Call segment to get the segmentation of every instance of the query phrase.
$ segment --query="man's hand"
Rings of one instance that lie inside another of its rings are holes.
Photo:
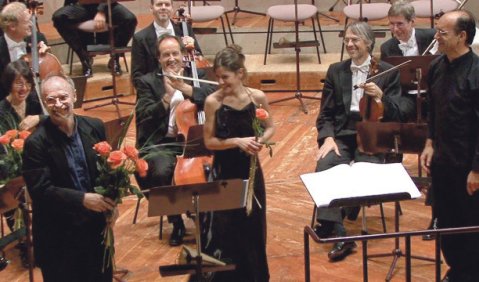
[[[479,191],[479,172],[472,171],[468,174],[467,181],[467,190],[468,194],[472,196],[478,189]]]
[[[28,115],[30,116],[26,116],[20,123],[19,126],[20,130],[28,130],[33,128],[38,125],[38,124],[40,120],[39,115]]]
[[[115,205],[114,201],[109,198],[108,198],[96,193],[85,193],[84,197],[83,202],[84,207],[90,210],[97,212],[104,212],[110,210],[110,211],[114,209]]]
[[[337,154],[336,155],[340,156],[339,150],[337,145],[333,137],[327,137],[324,142],[322,146],[319,149],[319,151],[317,155],[317,160],[323,159],[329,152],[335,150],[333,151]]]
[[[42,41],[40,41],[37,46],[38,46],[38,51],[40,55],[42,55],[48,52],[51,48],[48,46]]]
[[[425,146],[422,153],[420,157],[420,161],[422,169],[428,174],[430,173],[430,166],[433,154],[434,154],[434,151],[431,139],[427,139],[426,142]]]
[[[364,89],[364,93],[370,96],[376,100],[376,102],[381,102],[382,97],[383,95],[383,91],[373,82],[368,82],[370,83],[361,84],[360,87]]]
[[[106,16],[105,13],[101,12],[97,12],[93,20],[94,20],[95,24],[95,28],[96,32],[103,32],[107,30],[106,20]]]

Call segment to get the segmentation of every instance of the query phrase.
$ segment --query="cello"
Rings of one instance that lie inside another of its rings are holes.
[[[207,182],[212,165],[212,159],[211,152],[205,148],[202,135],[203,133],[202,125],[204,124],[205,118],[204,112],[188,99],[186,99],[178,105],[175,113],[176,119],[176,123],[178,130],[178,135],[183,137],[185,144],[183,147],[183,154],[178,156],[173,179],[175,185],[181,185]],[[186,60],[191,70],[193,81],[193,87],[200,87],[198,76],[197,63],[196,65],[194,42],[189,41],[188,30],[186,20],[183,15],[184,11],[180,9],[179,12],[182,19],[181,24],[182,24],[183,34],[188,42],[186,42],[187,56]]]

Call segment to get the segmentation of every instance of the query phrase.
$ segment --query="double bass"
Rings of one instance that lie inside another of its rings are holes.
[[[203,140],[203,126],[205,119],[204,112],[188,99],[178,105],[175,113],[176,119],[176,123],[178,130],[178,135],[183,137],[185,141],[183,149],[183,154],[178,156],[173,179],[175,185],[181,185],[207,182],[209,174],[211,170],[213,158],[210,151],[205,148]],[[197,57],[195,54],[194,42],[187,42],[186,46],[187,52],[186,61],[191,70],[193,83],[193,87],[200,87],[198,76],[197,61]],[[183,15],[184,9],[180,13],[183,35],[188,38],[188,31],[186,19]]]

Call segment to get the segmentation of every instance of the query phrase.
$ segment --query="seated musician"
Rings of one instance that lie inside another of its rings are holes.
[[[0,25],[4,32],[4,35],[0,37],[0,76],[7,64],[18,59],[27,54],[31,40],[32,28],[31,15],[24,3],[17,2],[12,2],[4,7],[0,15]],[[49,48],[46,44],[46,40],[43,34],[37,32],[38,45],[40,54],[45,53]],[[0,101],[4,99],[10,92],[4,86],[0,84]]]
[[[143,189],[159,186],[171,185],[176,162],[176,155],[181,154],[182,147],[178,146],[160,146],[163,144],[177,141],[177,129],[175,121],[176,108],[181,101],[189,99],[201,108],[207,96],[214,92],[216,88],[208,84],[200,84],[200,87],[194,87],[182,79],[175,79],[164,76],[161,74],[182,74],[187,76],[188,69],[184,69],[183,58],[185,48],[180,38],[167,34],[163,34],[158,41],[157,46],[159,68],[140,77],[137,82],[136,124],[137,128],[137,146],[144,157],[148,162],[149,169],[146,178],[137,178],[139,186]],[[169,216],[169,222],[173,224],[173,230],[168,244],[174,246],[181,244],[185,233],[185,227],[181,215]],[[204,74],[199,73],[200,78],[204,78]]]
[[[150,0],[150,9],[154,18],[153,23],[140,31],[134,34],[132,42],[131,62],[132,68],[132,78],[134,85],[136,85],[136,81],[143,75],[158,69],[158,61],[153,59],[157,57],[156,50],[158,37],[166,33],[181,37],[185,36],[181,23],[174,23],[171,19],[173,12],[172,0]],[[188,36],[195,38],[190,24],[187,24]],[[195,49],[201,54],[201,50],[196,40],[195,39]]]
[[[105,0],[96,1],[101,4],[81,4],[82,0],[65,0],[64,6],[53,13],[52,20],[58,32],[69,46],[78,56],[82,65],[83,75],[89,77],[93,76],[92,67],[92,62],[87,52],[87,44],[93,44],[93,33],[96,33],[97,43],[105,44],[109,44],[108,27],[107,18],[108,20],[108,6]],[[115,47],[125,47],[133,36],[137,23],[136,16],[125,7],[116,1],[112,0],[111,8],[112,12],[112,18],[114,29],[114,43]],[[108,61],[108,69],[113,68],[116,75],[123,74],[119,62],[119,53]],[[95,1],[86,1],[90,3]]]
[[[346,29],[344,40],[350,59],[342,62],[332,64],[329,68],[324,86],[320,113],[317,119],[318,140],[319,150],[316,171],[322,171],[340,164],[348,164],[352,161],[382,163],[384,158],[380,155],[369,155],[361,153],[357,150],[356,133],[356,122],[361,120],[359,109],[359,101],[363,96],[368,95],[376,102],[384,104],[384,116],[382,121],[395,121],[399,119],[400,109],[397,101],[401,95],[399,72],[394,70],[368,83],[364,83],[369,73],[379,73],[391,67],[390,65],[381,61],[377,62],[371,55],[375,42],[374,33],[366,22],[356,22],[349,25]],[[346,216],[350,219],[355,219],[360,208],[319,208],[317,216],[318,224],[315,228],[316,233],[321,237],[327,237],[333,234],[340,237],[346,235],[346,231],[343,225],[343,220]],[[328,256],[332,261],[341,260],[351,253],[356,246],[354,242],[341,242],[334,245]],[[359,85],[357,89],[353,91],[353,85]]]

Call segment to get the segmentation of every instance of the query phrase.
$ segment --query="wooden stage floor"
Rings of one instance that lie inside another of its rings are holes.
[[[310,112],[306,115],[301,111],[298,101],[296,99],[272,105],[272,113],[277,131],[273,139],[278,143],[274,147],[274,154],[271,159],[266,152],[262,152],[260,157],[266,180],[268,237],[267,246],[268,259],[272,281],[304,281],[303,227],[310,224],[313,203],[299,178],[300,174],[311,172],[315,169],[315,155],[317,151],[315,121],[318,114],[320,102],[315,100],[304,100]],[[183,276],[164,278],[158,272],[158,266],[175,263],[180,247],[169,247],[168,240],[172,228],[165,220],[163,241],[158,239],[159,217],[147,217],[148,201],[142,201],[137,225],[133,225],[132,220],[137,200],[130,195],[120,207],[120,216],[115,227],[117,253],[116,257],[117,267],[129,269],[128,281],[187,281],[189,277]],[[361,281],[362,273],[361,248],[341,262],[332,263],[328,261],[327,253],[332,246],[313,244],[311,253],[312,265],[312,281]],[[420,199],[402,202],[403,214],[400,219],[402,231],[424,229],[429,223],[430,209],[424,206],[424,196]],[[18,252],[11,244],[6,250],[6,257],[13,261],[0,275],[0,281],[28,281],[28,273],[21,265]],[[434,264],[412,259],[412,281],[434,281]],[[369,260],[369,281],[383,281],[392,260],[388,258]],[[434,242],[412,238],[412,254],[434,257]],[[380,221],[378,205],[367,208],[367,222],[370,233],[380,233],[382,229]],[[390,253],[395,245],[393,240],[380,240],[369,243],[369,253]],[[113,105],[89,111],[88,114],[100,117],[111,116],[115,114]],[[411,174],[415,174],[417,169],[417,155],[406,155],[404,163]],[[405,260],[400,259],[392,281],[405,281]],[[349,234],[360,234],[361,215],[357,221],[344,221]],[[192,220],[186,219],[187,230],[186,245],[194,246],[194,226]],[[393,231],[393,204],[385,204],[385,211],[388,230]],[[291,96],[293,93],[268,93],[270,100]],[[127,143],[134,143],[134,130],[133,125],[128,132]],[[35,281],[42,281],[38,267],[35,271]],[[122,112],[127,113],[133,108],[121,105]],[[123,99],[133,101],[135,96],[130,96]],[[447,268],[443,265],[443,273]]]

